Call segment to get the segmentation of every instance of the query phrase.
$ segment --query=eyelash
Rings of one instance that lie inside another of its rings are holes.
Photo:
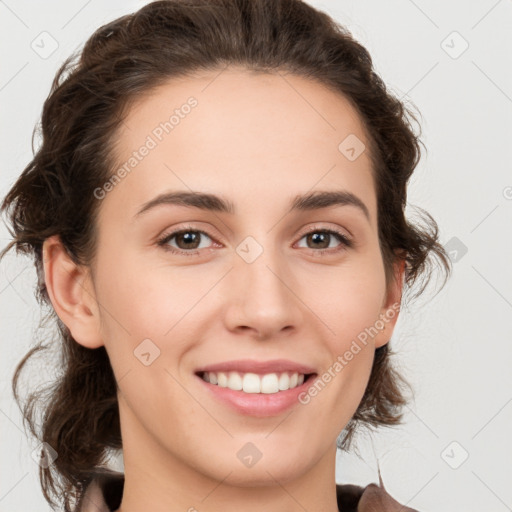
[[[187,251],[174,248],[168,245],[168,242],[178,235],[190,232],[199,233],[208,237],[213,241],[215,239],[204,231],[188,225],[187,227],[165,234],[157,240],[157,245],[161,247],[165,250],[173,254],[188,256],[193,256],[199,254],[200,250],[196,249]],[[342,243],[338,248],[318,249],[320,250],[311,249],[315,254],[324,255],[327,253],[337,253],[343,250],[353,247],[353,241],[340,231],[333,229],[315,228],[302,234],[299,240],[313,233],[324,233],[334,235]]]

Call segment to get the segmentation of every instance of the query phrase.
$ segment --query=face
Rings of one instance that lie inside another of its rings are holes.
[[[366,137],[360,120],[346,99],[321,85],[297,76],[254,74],[239,68],[228,69],[168,82],[131,106],[113,147],[122,178],[99,191],[98,246],[93,268],[93,285],[99,313],[98,331],[116,375],[126,467],[129,463],[189,472],[238,484],[263,485],[274,478],[284,482],[327,465],[333,470],[336,438],[356,410],[368,382],[375,349],[388,341],[398,313],[388,314],[400,295],[399,287],[387,288],[378,238],[376,195]],[[218,199],[182,198],[181,203],[161,196],[179,192],[209,194]],[[322,203],[307,197],[320,192],[333,193]],[[260,394],[233,389],[241,386],[248,391],[259,384]],[[212,370],[205,381],[201,370]]]

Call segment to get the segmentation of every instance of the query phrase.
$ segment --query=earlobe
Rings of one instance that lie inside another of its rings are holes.
[[[375,349],[387,344],[390,340],[393,332],[399,315],[404,282],[405,259],[401,259],[395,264],[394,271],[394,278],[390,284],[386,298],[380,313],[379,319],[376,323],[377,328],[381,327],[375,339]]]
[[[58,235],[55,235],[46,239],[43,245],[43,259],[45,282],[48,293],[54,309],[60,319],[68,328],[74,340],[85,347],[93,349],[99,347],[104,344],[100,334],[100,318],[95,295],[90,278],[90,274],[87,267],[77,265],[68,254]]]

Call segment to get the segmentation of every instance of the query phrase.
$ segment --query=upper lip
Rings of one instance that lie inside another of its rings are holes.
[[[315,369],[309,366],[289,360],[283,359],[279,359],[264,361],[259,361],[247,359],[235,360],[222,362],[209,365],[197,369],[195,373],[208,372],[226,372],[233,371],[243,373],[258,373],[260,374],[286,372],[296,372],[300,374],[310,374],[315,373]]]

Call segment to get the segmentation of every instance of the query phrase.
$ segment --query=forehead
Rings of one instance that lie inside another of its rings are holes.
[[[338,188],[347,189],[364,199],[373,218],[376,207],[368,139],[363,125],[356,111],[344,96],[313,80],[280,71],[268,74],[232,67],[173,79],[153,89],[130,104],[113,145],[116,168],[125,167],[125,176],[107,196],[107,203],[123,204],[124,209],[134,216],[137,207],[163,191],[189,189],[222,194],[237,202],[285,201],[290,197],[315,189]]]

